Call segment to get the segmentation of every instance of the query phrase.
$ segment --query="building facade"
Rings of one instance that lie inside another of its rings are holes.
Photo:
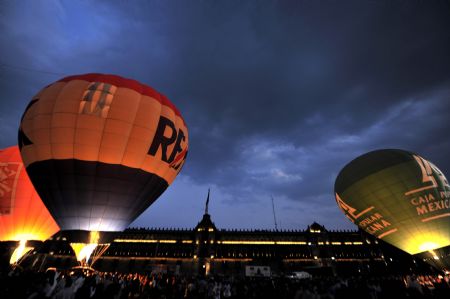
[[[91,264],[93,268],[103,271],[118,272],[168,272],[186,275],[245,275],[246,268],[266,269],[273,275],[283,275],[299,271],[305,271],[314,275],[349,275],[414,273],[431,271],[430,267],[421,260],[380,241],[360,230],[350,231],[330,231],[318,223],[313,223],[303,230],[255,230],[217,229],[206,208],[202,219],[193,229],[131,228],[119,233],[110,233],[111,242],[105,246],[101,246],[91,255]],[[69,241],[62,234],[57,234],[30,253],[23,262],[23,266],[32,267],[42,270],[51,267],[68,269],[78,264]]]

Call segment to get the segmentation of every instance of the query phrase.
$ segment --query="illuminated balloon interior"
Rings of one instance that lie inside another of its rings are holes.
[[[367,232],[411,254],[430,251],[450,245],[450,189],[449,184],[443,173],[432,163],[417,154],[401,150],[380,150],[368,153],[357,158],[344,167],[338,175],[335,185],[335,195],[338,206],[351,221]]]
[[[24,164],[32,182],[46,206],[62,230],[107,231],[120,231],[124,229],[156,200],[173,181],[183,167],[188,151],[188,132],[185,122],[177,108],[163,95],[148,86],[137,81],[113,75],[97,74],[87,74],[67,77],[47,86],[34,96],[26,108],[22,118],[19,133],[19,145]]]
[[[37,240],[44,241],[60,229],[53,218],[50,214],[37,193],[30,180],[24,166],[17,146],[0,149],[0,241],[10,241]]]

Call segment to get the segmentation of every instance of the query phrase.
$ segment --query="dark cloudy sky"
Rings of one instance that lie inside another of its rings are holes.
[[[17,129],[22,112],[32,96],[44,86],[66,75],[94,72],[117,74],[147,83],[168,96],[182,112],[190,132],[190,153],[183,171],[164,195],[132,224],[142,226],[193,227],[201,217],[208,188],[211,188],[210,214],[219,228],[274,228],[270,196],[274,197],[279,227],[286,229],[303,229],[315,220],[331,229],[354,228],[337,208],[333,194],[334,181],[339,170],[352,159],[368,151],[383,148],[399,148],[417,152],[432,161],[445,173],[450,174],[450,6],[449,1],[233,1],[168,0],[164,1],[38,1],[0,0],[0,148],[16,144]]]

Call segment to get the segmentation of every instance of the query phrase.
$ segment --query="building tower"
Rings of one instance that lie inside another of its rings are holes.
[[[199,275],[208,275],[211,271],[211,259],[214,259],[215,252],[216,236],[217,229],[212,221],[208,211],[209,202],[210,198],[210,190],[208,190],[208,193],[205,206],[205,211],[202,219],[195,228],[195,254],[194,258],[196,259],[198,263],[197,267]]]

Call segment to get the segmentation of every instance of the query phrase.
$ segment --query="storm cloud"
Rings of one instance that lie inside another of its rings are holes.
[[[382,148],[399,148],[417,152],[435,163],[445,173],[450,173],[450,142],[448,136],[450,125],[450,33],[449,1],[175,1],[2,1],[0,5],[0,131],[0,147],[16,144],[17,128],[22,112],[32,96],[44,86],[66,75],[91,72],[114,73],[146,83],[168,96],[181,111],[189,128],[190,153],[181,175],[156,204],[150,207],[134,224],[145,226],[193,227],[201,216],[207,189],[212,188],[210,213],[219,227],[273,228],[271,197],[275,197],[276,213],[282,228],[302,229],[315,220],[329,228],[353,228],[336,206],[333,195],[334,180],[342,167],[357,156],[369,151]]]

